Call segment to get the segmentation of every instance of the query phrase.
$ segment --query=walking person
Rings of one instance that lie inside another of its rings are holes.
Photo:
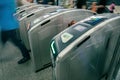
[[[17,0],[17,3],[16,1],[18,8],[20,6],[27,5],[33,3],[33,0]]]
[[[3,44],[5,44],[7,40],[8,41],[10,38],[12,42],[21,50],[23,58],[17,62],[19,63],[17,64],[21,64],[24,63],[30,59],[30,56],[28,50],[26,48],[16,36],[17,36],[16,30],[19,28],[19,23],[14,15],[16,8],[16,3],[15,5],[16,1],[14,0],[0,0],[0,19],[1,33],[1,37],[2,39],[1,40]]]
[[[91,11],[96,12],[98,12],[96,11],[100,8],[103,8],[105,6],[101,5],[97,5],[97,2],[92,2],[91,9]]]
[[[76,1],[76,6],[78,9],[82,9],[86,4],[86,0],[73,0]]]
[[[113,1],[109,8],[110,12],[113,13],[114,13],[115,5],[115,3]]]

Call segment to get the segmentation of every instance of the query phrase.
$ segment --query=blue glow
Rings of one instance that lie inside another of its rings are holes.
[[[51,44],[51,46],[53,54],[55,54],[54,45],[55,42],[53,41]]]

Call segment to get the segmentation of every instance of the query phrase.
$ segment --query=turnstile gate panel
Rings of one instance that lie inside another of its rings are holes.
[[[29,10],[27,10],[19,14],[18,15],[18,20],[22,20],[25,16],[29,15],[29,14],[34,12],[34,13],[39,11],[39,10],[43,8],[47,8],[51,6],[49,5],[39,5],[39,6]]]
[[[112,33],[119,29],[120,29],[120,16],[112,14],[111,15],[109,14],[111,17],[112,18],[107,17],[106,18],[104,13],[104,16],[95,17],[91,17],[91,20],[88,19],[88,18],[82,21],[79,22],[81,23],[78,23],[65,30],[53,38],[52,42],[51,43],[51,54],[53,63],[53,67],[54,75],[55,80],[100,80],[105,74],[108,68],[107,68],[110,62],[111,62],[107,56],[109,55],[109,57],[110,57],[109,53],[106,50],[107,47],[110,46],[108,42],[110,39]],[[115,17],[112,17],[113,15]],[[109,50],[111,50],[110,48]],[[77,36],[78,35],[80,36]]]
[[[24,9],[34,5],[38,5],[36,3],[32,3],[30,4],[24,5],[16,8],[17,12],[18,12]]]
[[[27,33],[29,29],[31,22],[32,21],[37,18],[45,14],[46,13],[53,11],[61,7],[55,6],[52,6],[48,7],[44,7],[34,10],[33,11],[22,18],[20,20],[20,37],[23,42],[29,51],[30,49],[28,37],[28,33]],[[34,22],[35,22],[35,21],[34,20]]]
[[[34,26],[29,30],[28,35],[29,33],[29,38],[30,44],[32,55],[33,59],[32,57],[35,66],[34,67],[35,71],[36,71],[45,67],[48,66],[51,61],[50,56],[50,49],[49,44],[50,46],[50,41],[52,38],[54,36],[66,28],[67,28],[69,23],[73,20],[77,21],[76,22],[85,18],[94,15],[92,14],[95,14],[90,11],[75,9],[70,9],[72,10],[65,11],[52,16],[48,15],[46,16],[46,15],[42,17],[46,17],[47,18],[45,19]],[[50,13],[53,14],[55,13]],[[48,17],[49,16],[51,17]]]
[[[36,12],[43,8],[46,8],[43,6],[39,6],[41,7],[35,7],[37,8],[27,11],[26,11],[18,15],[18,20],[22,21],[21,20],[23,19],[25,19],[23,18],[30,14],[34,12]]]
[[[15,13],[14,15],[19,19],[19,15],[24,13],[25,12],[32,10],[39,7],[43,7],[45,5],[33,5],[29,7],[22,10]],[[49,6],[48,4],[47,6]]]

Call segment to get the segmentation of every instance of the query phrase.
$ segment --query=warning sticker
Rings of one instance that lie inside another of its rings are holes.
[[[72,34],[68,33],[64,33],[61,35],[61,39],[63,43],[65,43],[69,41],[73,36]]]

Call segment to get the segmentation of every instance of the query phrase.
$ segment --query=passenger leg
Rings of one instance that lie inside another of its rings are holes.
[[[8,41],[9,37],[8,33],[10,32],[8,31],[1,31],[1,40],[3,45]]]
[[[16,36],[17,36],[16,32],[16,28],[15,30],[11,30],[9,33],[9,35],[13,43],[21,50],[23,58],[19,61],[18,60],[18,64],[20,64],[24,63],[30,59],[30,57],[29,52],[25,46],[26,45],[23,45],[21,41],[19,39],[18,40]]]

